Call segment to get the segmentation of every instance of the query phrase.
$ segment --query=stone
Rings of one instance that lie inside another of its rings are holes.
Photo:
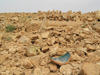
[[[93,45],[87,44],[86,46],[88,50],[92,51],[96,49],[97,48]]]
[[[65,43],[65,39],[63,37],[59,37],[59,42],[61,43]]]
[[[85,43],[87,44],[91,44],[92,43],[91,39],[84,39]]]
[[[39,38],[39,36],[35,34],[36,35],[33,35],[29,38],[32,40],[40,39]]]
[[[71,75],[73,67],[71,65],[67,64],[68,65],[62,65],[60,68],[60,72],[64,74],[65,75]]]
[[[4,34],[0,34],[0,38],[1,40],[4,36]]]
[[[99,33],[100,33],[100,24],[97,24],[92,27],[92,28]]]
[[[18,17],[14,17],[9,20],[13,21],[18,21]]]
[[[50,64],[48,65],[49,67],[51,72],[56,72],[57,70],[57,65],[55,64]]]
[[[27,58],[23,60],[23,67],[25,67],[27,69],[33,68],[35,66],[30,62],[29,58]]]
[[[28,46],[26,50],[26,53],[28,57],[39,55],[40,51],[40,47],[36,46]]]
[[[85,59],[85,62],[89,62],[96,63],[99,59],[100,61],[100,57],[99,56],[94,53],[96,52],[91,52],[93,53],[88,53],[88,58]]]
[[[35,56],[29,57],[30,62],[34,65],[36,66],[39,65],[42,59],[42,56],[40,55]]]
[[[87,19],[89,22],[93,21],[93,18],[92,17]]]
[[[41,75],[41,73],[42,73],[40,68],[35,68],[33,74],[34,75]]]
[[[0,54],[0,65],[1,65],[7,60],[8,56],[8,54],[3,54],[5,55]]]
[[[43,47],[41,51],[43,52],[47,52],[49,50],[49,46],[44,46],[46,47]]]
[[[46,67],[42,68],[41,69],[42,71],[41,75],[48,75],[50,72],[49,68],[44,68]]]
[[[57,55],[60,56],[64,55],[66,52],[66,51],[61,48],[60,47],[57,51]]]
[[[52,57],[54,55],[56,55],[57,50],[59,47],[59,45],[57,44],[53,45],[55,46],[50,47],[49,55]]]
[[[83,59],[78,55],[79,54],[74,53],[74,55],[71,55],[71,61],[79,61]]]
[[[100,75],[100,66],[96,64],[92,63],[84,63],[83,68],[82,66],[82,71],[83,75]]]
[[[98,10],[97,9],[96,15],[96,19],[100,20],[100,11]]]
[[[40,65],[43,66],[47,64],[43,59],[42,62],[41,61]]]
[[[53,37],[50,39],[51,41],[52,46],[55,42],[55,37]]]
[[[94,54],[100,57],[100,50],[98,50],[94,52]]]
[[[42,34],[41,37],[47,39],[49,36],[49,32],[46,32]]]
[[[16,53],[17,50],[16,49],[12,47],[13,48],[10,48],[8,52],[13,54]]]
[[[26,43],[24,42],[29,42],[31,40],[29,38],[25,36],[21,36],[17,41],[17,42]]]

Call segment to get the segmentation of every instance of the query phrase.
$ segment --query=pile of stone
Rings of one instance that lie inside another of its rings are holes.
[[[53,21],[80,21],[87,22],[85,21],[92,22],[93,22],[100,18],[98,15],[99,11],[98,10],[96,15],[96,12],[94,12],[82,14],[81,11],[75,12],[69,11],[66,13],[62,13],[60,10],[59,13],[57,9],[57,11],[52,10],[54,11],[49,12],[51,11],[45,12],[38,11],[38,16],[34,19],[39,20],[43,20],[44,16],[45,13],[47,18],[47,19]]]
[[[25,14],[27,13],[15,13],[17,14],[12,13],[8,13],[0,14],[0,27],[3,27],[1,28],[0,29],[0,75],[100,75],[100,22],[96,21],[95,22],[91,21],[88,21],[87,18],[85,19],[87,22],[80,21],[76,22],[70,22],[58,21],[52,22],[54,21],[48,21],[48,17],[47,16],[51,14],[50,10],[47,15],[47,12],[44,12],[46,15],[43,21],[37,21],[32,18],[27,17],[25,21],[25,22],[20,21],[26,18],[23,18],[23,17],[32,15],[31,13]],[[49,58],[49,56],[52,57],[58,57],[63,55],[67,52],[69,52],[71,55],[71,59],[68,64],[62,65],[56,65],[58,64],[52,62]],[[11,32],[5,33],[6,25],[8,24],[12,24],[16,26],[16,30],[13,32]],[[95,13],[93,12],[85,14],[82,15],[87,15],[86,17],[90,16],[91,13],[92,18],[96,18],[94,17]],[[40,15],[42,15],[42,13],[40,10],[39,13],[35,14],[35,16]],[[83,17],[82,16],[81,12],[77,12],[78,15],[81,15],[81,18],[85,18]],[[59,14],[60,17],[62,14],[61,12],[59,13],[56,12],[55,14]],[[12,23],[15,22],[17,23]]]

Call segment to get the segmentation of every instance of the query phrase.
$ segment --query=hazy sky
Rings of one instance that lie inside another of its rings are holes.
[[[53,9],[56,10],[61,10],[63,12],[67,12],[69,10],[76,11],[80,11],[78,10],[82,11],[82,13],[90,12],[93,11],[100,10],[100,0],[0,0],[0,13],[7,12],[37,12],[39,10],[44,11],[48,11],[48,10],[52,11]]]

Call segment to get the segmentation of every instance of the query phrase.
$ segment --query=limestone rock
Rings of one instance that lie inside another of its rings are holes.
[[[28,57],[34,56],[39,54],[40,52],[40,47],[36,46],[28,46],[26,50],[26,53]]]
[[[30,62],[34,65],[36,66],[39,65],[42,59],[42,56],[40,55],[35,56],[29,57]]]
[[[96,18],[100,20],[100,11],[98,9],[96,13]]]
[[[100,75],[100,66],[96,64],[90,63],[84,63],[83,68],[82,66],[82,71],[84,75]]]
[[[43,59],[42,62],[41,61],[40,65],[43,66],[47,64]]]
[[[29,38],[25,36],[21,36],[17,41],[22,43],[29,42]]]
[[[43,39],[44,37],[46,40],[49,36],[49,32],[46,32],[41,35]]]
[[[66,65],[64,65],[60,67],[60,72],[64,74],[65,75],[71,75],[72,71],[72,66],[68,64]]]
[[[41,75],[41,73],[42,73],[40,68],[35,68],[34,71],[33,75]]]
[[[29,38],[32,40],[40,39],[39,38],[39,36],[35,34],[36,35],[33,35]]]
[[[93,45],[88,44],[86,45],[87,49],[92,51],[96,49],[97,48]]]
[[[51,72],[53,72],[57,71],[57,65],[55,64],[50,64],[48,65],[49,67]]]
[[[47,52],[49,50],[49,46],[44,46],[46,47],[43,47],[41,51],[43,52]]]
[[[49,55],[52,56],[56,54],[57,50],[59,47],[59,45],[57,44],[51,47],[50,48]]]
[[[23,60],[23,66],[28,69],[31,68],[35,67],[34,66],[27,57],[26,59]]]
[[[1,53],[0,55],[0,66],[2,64],[7,60],[8,56],[7,54],[2,55]]]
[[[100,24],[97,24],[93,26],[93,29],[97,31],[99,34],[100,32]]]
[[[41,75],[49,75],[47,74],[51,72],[50,71],[49,68],[41,68],[42,72]]]
[[[90,22],[94,19],[92,18],[91,18],[86,19]]]

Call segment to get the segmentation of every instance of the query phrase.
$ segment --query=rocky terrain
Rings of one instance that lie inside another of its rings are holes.
[[[75,12],[69,11],[66,13],[56,11],[52,11],[44,12],[38,11],[38,13],[0,13],[0,75],[100,75],[100,10],[96,11],[82,14],[81,11]],[[55,63],[52,62],[49,57],[58,57],[63,55],[67,52],[71,53],[71,58],[69,62],[67,64],[63,65],[59,65]],[[32,48],[33,52],[31,54],[31,50]],[[33,45],[35,46],[31,48],[32,44]]]

